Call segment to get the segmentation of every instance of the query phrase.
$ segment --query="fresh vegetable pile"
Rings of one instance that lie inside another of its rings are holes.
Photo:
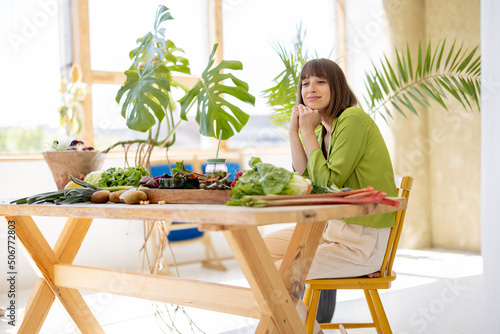
[[[244,205],[243,199],[245,196],[258,195],[301,195],[310,194],[313,188],[310,180],[289,171],[283,168],[275,166],[269,163],[263,163],[261,159],[256,157],[252,157],[249,162],[251,170],[245,171],[239,176],[231,191],[231,198],[227,205]]]

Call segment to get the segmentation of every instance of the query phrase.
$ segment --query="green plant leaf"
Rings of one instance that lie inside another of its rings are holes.
[[[391,103],[396,110],[406,118],[407,118],[406,114],[404,113],[396,102],[398,101],[396,100],[392,101],[391,102]],[[388,111],[388,109],[385,110]]]
[[[423,75],[427,75],[432,67],[431,60],[431,42],[429,41],[425,58],[424,62],[423,71]]]
[[[421,105],[422,107],[426,108],[427,106],[427,104],[423,103],[427,101],[425,100],[423,100],[423,101],[418,97],[414,94],[411,92],[413,91],[409,91],[407,92],[410,97],[415,101]]]
[[[411,56],[409,45],[407,42],[407,56],[408,66],[408,70],[410,77],[411,80],[413,80],[413,70]]]
[[[372,63],[373,69],[366,75],[365,84],[367,95],[364,99],[370,108],[371,113],[380,113],[388,110],[387,105],[391,106],[406,117],[405,112],[417,113],[417,107],[427,108],[431,106],[431,101],[435,101],[446,110],[448,110],[448,97],[457,100],[467,110],[472,110],[474,105],[480,111],[480,71],[481,59],[476,46],[469,51],[462,46],[457,46],[455,41],[447,51],[446,40],[439,42],[434,49],[429,41],[425,49],[419,41],[417,55],[412,57],[409,45],[406,45],[406,57],[402,52],[395,50],[395,65],[391,64],[386,55],[382,57],[378,66]],[[414,70],[411,58],[418,59]]]
[[[292,107],[296,104],[300,72],[304,64],[309,60],[309,56],[303,42],[306,34],[301,25],[297,26],[297,32],[294,38],[290,44],[286,46],[276,41],[272,43],[273,48],[281,61],[284,69],[279,72],[272,80],[274,86],[263,91],[262,96],[266,99],[268,104],[273,108],[273,118],[271,122],[283,129],[287,129],[289,123]]]
[[[129,128],[138,131],[145,132],[156,124],[155,116],[159,123],[165,116],[165,105],[168,105],[169,97],[167,93],[170,89],[170,83],[168,79],[154,76],[155,72],[151,70],[142,71],[126,70],[127,80],[117,93],[116,100],[118,104],[126,92],[127,96],[122,106],[121,114],[126,119],[126,123]],[[157,66],[165,66],[161,64]]]
[[[213,67],[215,54],[217,47],[215,43],[206,68],[203,72],[201,78],[193,88],[179,101],[181,106],[181,118],[187,121],[187,113],[193,104],[197,101],[197,109],[196,120],[200,127],[200,133],[205,136],[225,140],[234,135],[234,130],[239,132],[248,121],[249,116],[238,107],[222,97],[222,94],[231,96],[240,101],[255,105],[255,97],[248,92],[248,85],[244,82],[238,79],[232,73],[220,73],[224,70],[242,70],[242,63],[238,61],[221,61],[217,66]],[[235,86],[227,86],[221,82],[225,80],[230,80]]]
[[[395,52],[395,53],[397,57],[397,62],[399,78],[405,83],[409,82],[408,81],[408,68],[403,54],[402,54],[401,58],[399,53],[396,49]]]
[[[441,67],[441,62],[445,47],[446,43],[446,39],[445,38],[441,44],[441,45],[438,58],[437,61],[436,68],[438,71]],[[436,51],[438,50],[437,48]]]

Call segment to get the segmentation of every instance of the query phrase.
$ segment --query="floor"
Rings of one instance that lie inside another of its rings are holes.
[[[464,253],[441,250],[409,250],[401,249],[396,259],[395,269],[398,273],[398,278],[391,289],[380,292],[393,332],[399,334],[408,334],[419,333],[432,334],[465,333],[470,334],[481,333],[481,306],[482,258],[477,254]],[[81,292],[107,334],[145,333],[150,334],[170,333],[240,334],[254,333],[258,320],[189,308],[178,308],[171,305],[159,304],[137,299],[87,291]],[[204,268],[198,263],[179,266],[179,272],[182,277],[202,277],[206,280],[244,286],[248,285],[234,259],[224,260],[227,270],[223,272]],[[334,317],[334,322],[347,322],[354,318],[358,320],[369,320],[370,316],[362,295],[355,291],[351,292],[344,290],[338,292],[336,311]],[[53,306],[40,333],[53,334],[75,333],[60,307]],[[0,333],[16,333],[16,329],[7,324],[8,317],[0,317]],[[352,330],[348,333],[376,333],[373,329]],[[23,305],[30,291],[24,291],[17,303]],[[336,330],[325,330],[326,334],[340,333]],[[5,300],[6,296],[0,296],[0,307]]]

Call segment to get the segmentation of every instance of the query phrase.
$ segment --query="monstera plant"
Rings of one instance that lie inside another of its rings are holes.
[[[196,121],[199,125],[201,135],[225,140],[234,135],[234,131],[239,132],[250,118],[242,109],[224,99],[229,96],[254,106],[255,98],[248,92],[248,84],[225,71],[242,70],[242,62],[222,60],[219,64],[215,64],[214,56],[218,46],[215,44],[209,57],[208,64],[197,83],[190,90],[176,79],[173,73],[190,74],[189,60],[182,56],[183,50],[166,37],[166,30],[162,25],[173,18],[168,8],[161,4],[156,13],[153,30],[137,40],[139,45],[129,53],[132,64],[129,69],[125,71],[126,79],[116,95],[116,101],[122,104],[121,113],[130,129],[149,134],[146,139],[129,140],[117,142],[104,151],[107,152],[116,146],[123,145],[126,153],[132,145],[138,145],[135,164],[148,166],[151,153],[154,147],[171,147],[175,141],[175,133],[181,123],[188,120],[187,113],[196,104]],[[172,91],[174,87],[181,89],[186,94],[179,100],[174,99]],[[160,129],[166,128],[166,136],[160,139]],[[176,102],[180,105],[180,110]]]

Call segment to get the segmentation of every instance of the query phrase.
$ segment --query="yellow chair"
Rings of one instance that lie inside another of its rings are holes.
[[[395,225],[391,230],[386,251],[380,271],[381,276],[377,278],[361,277],[306,280],[306,288],[303,300],[309,310],[306,321],[306,328],[309,334],[313,333],[314,324],[321,290],[346,289],[363,289],[366,299],[373,321],[373,323],[344,323],[340,324],[328,323],[319,324],[322,329],[340,329],[346,331],[343,327],[348,328],[360,328],[375,327],[378,333],[392,333],[388,320],[377,289],[388,289],[396,278],[396,274],[392,268],[402,229],[406,211],[406,209],[397,212],[396,216]],[[408,202],[410,190],[414,179],[408,176],[404,176],[399,184],[398,193],[400,197],[405,197]]]

